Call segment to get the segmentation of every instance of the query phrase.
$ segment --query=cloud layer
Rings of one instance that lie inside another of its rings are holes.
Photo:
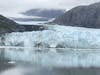
[[[0,3],[0,13],[6,15],[4,14],[9,15],[7,14],[12,15],[15,13],[23,11],[34,8],[53,8],[66,9],[67,10],[72,8],[73,7],[80,5],[85,5],[89,4],[100,1],[98,0],[1,0]]]

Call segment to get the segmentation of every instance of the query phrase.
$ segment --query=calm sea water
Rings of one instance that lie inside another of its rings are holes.
[[[99,50],[83,50],[85,51],[67,49],[52,49],[54,48],[48,49],[33,49],[31,50],[19,48],[3,48],[1,49],[0,50],[0,56],[1,54],[0,59],[1,59],[0,64],[0,75],[100,75],[100,67],[99,69],[100,65],[100,59],[99,61],[100,55]]]

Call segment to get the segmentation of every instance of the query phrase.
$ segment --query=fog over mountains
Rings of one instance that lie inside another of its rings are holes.
[[[56,17],[64,13],[66,11],[62,9],[43,9],[39,8],[41,9],[32,9],[22,13],[23,14],[29,16],[37,16],[42,17],[48,20]]]
[[[16,21],[16,22],[20,23],[29,22],[29,23],[35,21],[42,21],[40,22],[45,21],[47,21],[52,19],[62,14],[64,14],[65,10],[61,9],[45,9],[40,8],[36,9],[32,9],[25,11],[19,14],[22,16],[12,17],[10,17]],[[25,24],[26,24],[27,23],[25,23]]]

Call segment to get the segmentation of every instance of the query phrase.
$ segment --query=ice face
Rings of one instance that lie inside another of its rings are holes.
[[[67,26],[51,25],[46,25],[44,26],[48,29],[43,31],[38,31],[26,32],[20,33],[20,32],[8,34],[5,35],[5,45],[12,46],[18,46],[33,47],[42,47],[46,48],[51,47],[61,47],[66,48],[64,47],[69,48],[84,48],[88,49],[87,48],[91,49],[100,48],[100,30],[98,29],[91,29],[87,28],[73,27]]]

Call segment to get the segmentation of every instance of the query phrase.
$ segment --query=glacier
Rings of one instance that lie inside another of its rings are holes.
[[[24,32],[19,33],[21,32],[19,32],[7,34],[4,36],[5,40],[5,45],[8,46],[16,46],[18,45],[26,47],[41,47],[46,48],[54,46],[55,47],[60,48],[58,47],[65,48],[73,48],[88,49],[99,49],[100,47],[100,30],[98,29],[91,29],[87,28],[75,27],[66,26],[52,25],[45,25],[45,29],[44,31],[40,31]]]
[[[1,50],[0,48],[0,51],[4,50],[4,57],[11,60],[12,61],[23,61],[28,62],[35,63],[47,66],[65,67],[100,67],[100,59],[99,61],[100,55],[100,50],[99,52],[100,46],[100,30],[98,29],[93,29],[77,27],[66,26],[52,25],[43,25],[45,26],[45,30],[44,31],[40,31],[24,32],[16,32],[7,34],[0,36],[0,45],[8,46],[23,47],[23,49],[21,48],[4,48]]]

